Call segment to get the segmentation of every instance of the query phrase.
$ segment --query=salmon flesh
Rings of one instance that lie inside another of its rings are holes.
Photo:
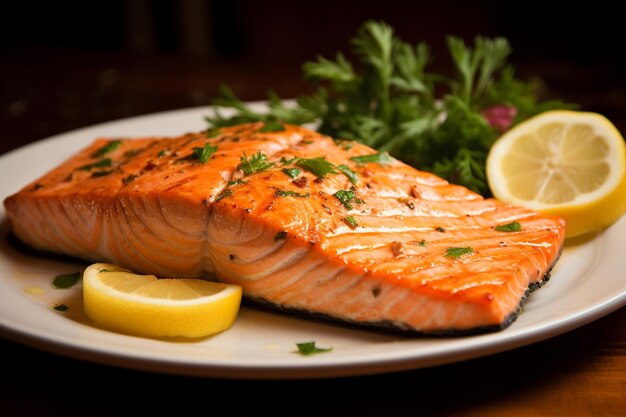
[[[561,219],[489,199],[354,142],[340,142],[298,126],[277,127],[256,123],[170,138],[100,139],[3,202],[15,236],[36,249],[69,255],[91,261],[112,262],[139,272],[160,276],[208,278],[241,285],[247,298],[283,310],[356,324],[430,334],[463,334],[502,329],[514,320],[526,296],[546,280],[561,251],[566,223]]]

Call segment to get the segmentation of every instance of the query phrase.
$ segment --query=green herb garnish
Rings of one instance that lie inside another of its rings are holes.
[[[283,168],[281,171],[293,179],[295,179],[302,173],[301,169],[297,168],[293,168],[289,169],[287,168]]]
[[[65,304],[59,303],[57,304],[55,304],[52,308],[57,311],[64,312],[68,310],[69,308]]]
[[[360,164],[369,163],[377,163],[381,165],[385,165],[390,163],[394,160],[390,157],[388,153],[379,153],[377,154],[365,155],[353,157],[349,158],[353,161]]]
[[[471,254],[474,252],[472,247],[447,247],[444,256],[447,257],[451,257],[457,259],[458,259],[462,256],[467,254]]]
[[[97,150],[93,153],[91,155],[92,158],[99,158],[111,152],[112,152],[120,146],[122,142],[121,140],[114,140],[109,142],[105,145]]]
[[[75,285],[81,277],[81,272],[74,272],[76,273],[58,275],[54,279],[52,284],[54,288],[62,289],[66,289],[71,287]]]
[[[138,175],[131,174],[122,180],[124,185],[127,185],[135,180],[138,176]]]
[[[125,158],[131,158],[139,154],[142,151],[139,149],[132,149],[125,151],[124,154],[123,154]]]
[[[78,168],[76,169],[79,170],[86,171],[90,171],[95,168],[111,167],[112,165],[112,160],[109,158],[105,158],[95,163],[85,165]]]
[[[348,167],[345,165],[339,165],[335,167],[335,168],[342,173],[349,179],[351,183],[355,185],[358,181],[358,179],[357,174]]]
[[[296,162],[297,166],[311,172],[315,175],[320,178],[325,178],[326,175],[331,174],[336,174],[335,165],[328,161],[322,157],[310,158],[312,159],[299,158]]]
[[[332,351],[332,347],[326,348],[320,348],[316,346],[316,342],[312,341],[311,342],[297,343],[296,345],[298,349],[298,353],[304,356],[308,356],[320,353],[328,352]]]
[[[193,153],[194,157],[199,160],[200,163],[206,163],[212,155],[217,149],[217,146],[213,146],[208,143],[201,147],[193,147]]]
[[[359,227],[358,223],[354,217],[352,216],[348,216],[342,219],[345,223],[353,229]]]
[[[334,198],[335,197],[349,210],[353,209],[352,203],[359,204],[365,203],[362,199],[356,197],[355,191],[350,190],[340,190],[333,194]]]
[[[522,229],[520,223],[516,221],[512,222],[494,227],[494,230],[498,231],[509,232],[514,232],[521,231]]]
[[[221,134],[221,129],[217,128],[212,128],[214,129],[209,128],[211,129],[208,129],[204,132],[206,137],[209,138],[213,138]]]
[[[491,146],[504,130],[544,110],[574,107],[558,101],[542,102],[538,100],[540,83],[520,82],[508,60],[511,50],[508,40],[500,37],[493,38],[477,37],[471,46],[457,37],[447,37],[447,45],[455,72],[451,75],[431,72],[429,65],[432,60],[429,47],[424,43],[410,44],[401,40],[390,26],[383,22],[369,21],[362,25],[352,40],[354,63],[346,58],[347,54],[338,53],[334,59],[320,57],[302,66],[303,76],[314,84],[313,93],[298,97],[295,105],[285,104],[274,92],[269,92],[269,112],[257,113],[236,97],[231,90],[223,86],[213,105],[236,110],[232,117],[222,117],[218,110],[206,120],[215,128],[249,122],[267,122],[279,120],[285,123],[300,124],[315,122],[320,133],[333,137],[359,141],[381,152],[385,152],[421,170],[432,172],[454,183],[461,184],[484,195],[489,195],[485,169],[486,156]],[[511,109],[510,115],[504,121],[490,118],[489,111],[498,108]]]
[[[286,131],[285,127],[281,124],[277,122],[273,121],[269,121],[264,123],[266,124],[260,129],[259,128],[259,132],[269,132]]]
[[[288,159],[283,156],[282,158],[281,156],[280,162],[282,165],[286,165],[294,163],[298,158],[294,157],[295,158]]]
[[[164,149],[160,150],[157,154],[157,158],[161,158],[167,155],[168,151]]]
[[[275,235],[274,240],[275,241],[283,240],[287,238],[288,234],[286,231],[280,231]]]
[[[241,185],[243,185],[247,183],[247,181],[241,179],[237,179],[235,180],[229,180],[227,183],[228,186]]]
[[[93,178],[105,176],[109,175],[114,171],[110,170],[105,170],[101,171],[98,171],[94,172],[91,174],[91,178]]]
[[[268,169],[276,165],[267,161],[267,156],[259,151],[257,153],[248,158],[245,152],[240,159],[240,163],[237,168],[242,170],[247,175],[248,175]]]
[[[214,201],[216,203],[227,197],[231,196],[233,194],[233,190],[229,189],[225,189],[217,195]]]
[[[287,190],[277,189],[274,195],[276,197],[285,197],[290,196],[302,198],[306,198],[310,197],[310,193],[301,193],[289,190]]]
[[[418,243],[419,246],[424,247],[427,245],[426,241],[422,239],[422,241],[421,239]]]

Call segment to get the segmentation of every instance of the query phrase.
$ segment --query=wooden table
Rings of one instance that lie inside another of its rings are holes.
[[[5,338],[0,339],[0,365],[3,387],[0,391],[0,416],[75,416],[216,414],[214,406],[229,407],[229,415],[287,414],[291,416],[360,415],[391,415],[396,410],[408,415],[513,416],[626,416],[626,307],[606,317],[569,333],[532,345],[487,357],[443,366],[382,375],[321,380],[287,381],[243,381],[175,376],[108,367],[47,353],[12,342]],[[247,62],[224,62],[212,65],[191,63],[183,66],[175,60],[135,61],[84,51],[46,51],[28,58],[22,57],[20,66],[3,70],[1,77],[12,81],[3,85],[1,153],[40,138],[82,126],[155,111],[208,104],[220,80],[230,84],[246,99],[261,99],[268,85],[273,86],[284,96],[293,96],[306,88],[297,78],[297,66],[256,68],[252,77]],[[597,109],[612,117],[623,132],[626,112],[623,96],[615,96],[610,79],[602,78],[596,85],[575,89],[575,71],[569,80],[552,68],[555,95],[580,102],[588,109]],[[68,72],[65,66],[52,66],[44,73],[28,64],[52,59],[65,60],[71,58],[80,64],[80,70]],[[239,398],[231,404],[226,399],[230,393]]]

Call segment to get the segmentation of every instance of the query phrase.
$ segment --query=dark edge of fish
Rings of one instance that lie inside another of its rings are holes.
[[[342,319],[321,313],[311,312],[305,310],[289,308],[271,303],[264,299],[244,297],[244,305],[272,312],[278,311],[299,318],[320,322],[342,325],[362,330],[367,329],[381,331],[391,334],[408,337],[434,337],[467,336],[500,331],[510,326],[517,318],[522,311],[524,304],[529,297],[531,293],[540,288],[550,280],[552,270],[562,254],[562,247],[554,262],[548,269],[541,280],[529,284],[516,309],[505,318],[502,323],[498,324],[467,329],[454,329],[435,331],[421,331],[407,328],[403,328],[392,322],[386,321],[366,323]]]

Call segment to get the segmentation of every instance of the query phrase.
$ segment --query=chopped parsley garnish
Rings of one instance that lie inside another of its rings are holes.
[[[348,216],[342,219],[345,223],[353,229],[359,227],[359,226],[356,220],[353,216]]]
[[[125,151],[124,154],[123,154],[125,158],[131,158],[139,154],[142,151],[139,149],[132,149]]]
[[[350,190],[340,190],[333,194],[334,198],[335,197],[350,211],[353,207],[352,203],[359,204],[365,203],[362,199],[356,197],[355,191]]]
[[[522,229],[520,223],[516,221],[512,222],[494,227],[494,230],[498,231],[509,232],[514,232],[521,231]]]
[[[112,160],[109,158],[105,158],[95,163],[85,165],[78,168],[76,169],[79,170],[86,171],[90,171],[95,168],[111,167],[112,165]]]
[[[92,173],[91,178],[101,177],[104,176],[109,175],[114,171],[110,170],[106,170],[104,171],[97,171]]]
[[[301,193],[289,190],[285,190],[277,189],[275,193],[275,197],[285,197],[290,196],[304,198],[308,198],[310,195],[310,193]]]
[[[64,312],[68,310],[69,308],[65,304],[59,303],[57,304],[55,304],[52,308],[57,311]]]
[[[289,169],[287,168],[283,168],[282,171],[284,173],[290,177],[290,178],[295,179],[302,173],[302,170],[298,168],[293,168]]]
[[[221,129],[217,128],[210,128],[205,131],[205,136],[208,138],[213,138],[221,134]]]
[[[426,241],[422,239],[422,241],[421,239],[418,243],[419,246],[425,247],[427,245]]]
[[[335,167],[337,168],[336,169],[345,175],[350,181],[354,186],[357,182],[358,180],[357,178],[357,174],[348,167],[349,166],[343,165],[339,165]]]
[[[328,352],[332,351],[332,347],[326,348],[320,348],[316,346],[316,342],[312,341],[311,342],[297,343],[296,345],[298,349],[298,353],[304,356],[309,356],[320,353]]]
[[[193,150],[193,155],[198,159],[200,163],[206,163],[215,151],[217,150],[217,146],[212,146],[212,145],[208,143],[201,147],[194,147]]]
[[[121,140],[113,140],[108,143],[91,154],[92,159],[93,158],[99,158],[111,152],[112,152],[120,146],[122,142]]]
[[[157,158],[161,158],[167,155],[168,151],[164,149],[160,150],[157,154]]]
[[[138,176],[138,175],[131,174],[122,180],[124,185],[126,185],[134,181]]]
[[[336,174],[335,165],[328,161],[322,157],[308,159],[302,158],[298,159],[295,164],[299,167],[311,172],[319,178],[324,178],[328,174]]]
[[[274,163],[267,162],[267,156],[260,151],[248,158],[245,152],[240,159],[240,163],[237,168],[243,170],[246,176],[248,175],[268,169],[274,166]]]
[[[390,164],[393,160],[388,153],[384,152],[375,154],[358,156],[352,157],[349,159],[359,164],[372,163],[377,163],[381,165],[385,165]]]
[[[52,285],[56,288],[61,289],[65,289],[69,288],[73,286],[77,283],[81,276],[81,272],[74,272],[76,273],[58,275],[54,279]]]
[[[459,259],[462,255],[472,254],[474,251],[472,247],[447,247],[444,256],[447,257],[451,257],[455,259]]]
[[[241,185],[243,185],[247,183],[247,181],[241,179],[237,179],[235,180],[229,180],[227,183],[228,186]]]
[[[227,197],[231,196],[233,194],[233,190],[229,189],[226,189],[221,192],[221,193],[217,195],[214,201],[216,203]]]
[[[272,132],[283,131],[287,130],[285,128],[282,124],[275,121],[267,121],[261,129],[259,129],[259,132]]]
[[[280,161],[284,165],[294,163],[299,167],[313,173],[315,175],[319,178],[325,178],[326,175],[331,174],[337,174],[338,171],[344,174],[349,179],[352,184],[356,184],[357,180],[357,174],[345,165],[341,165],[337,166],[327,160],[323,157],[309,158],[311,159],[303,158],[295,158],[287,159],[283,156]]]
[[[280,231],[275,235],[274,240],[275,241],[283,240],[287,238],[288,234],[286,231]]]

